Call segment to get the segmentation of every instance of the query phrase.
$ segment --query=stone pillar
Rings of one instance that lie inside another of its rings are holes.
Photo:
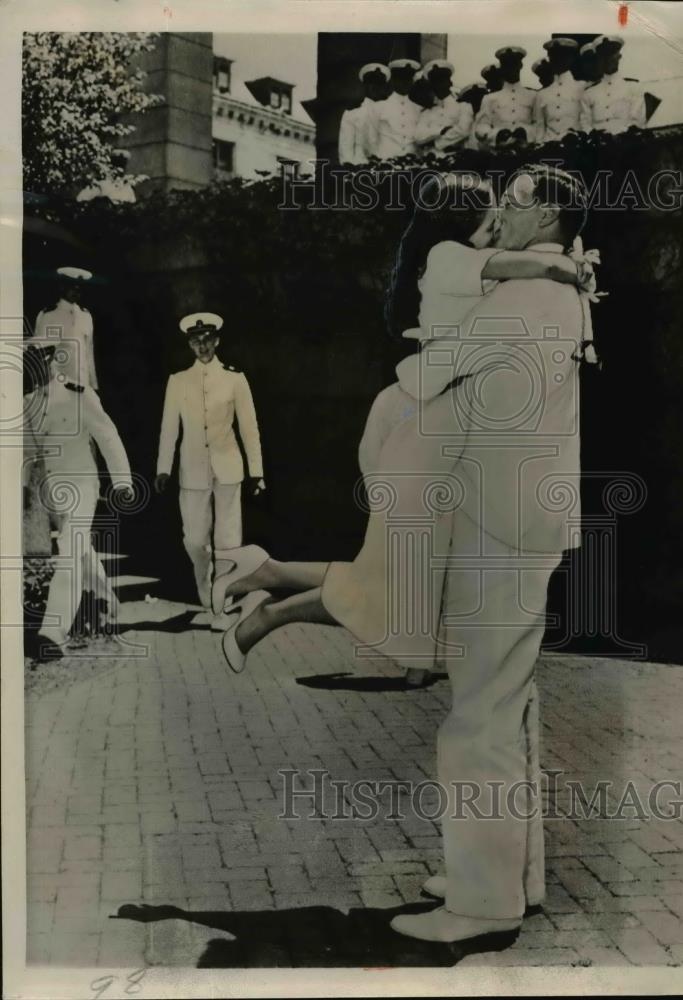
[[[318,33],[317,95],[315,102],[307,102],[307,107],[316,122],[316,146],[318,158],[336,162],[339,125],[344,110],[359,104],[363,98],[357,72],[364,64],[375,61],[385,63],[400,57],[412,58],[422,63],[434,58],[444,57],[446,53],[447,35],[409,33]]]
[[[179,188],[198,188],[210,183],[213,173],[212,132],[213,61],[213,33],[169,33],[161,34],[153,51],[142,55],[138,63],[147,74],[145,89],[149,92],[163,95],[164,103],[130,119],[136,123],[136,131],[122,141],[131,153],[128,172],[147,175],[150,179],[135,188],[139,197],[152,190]]]

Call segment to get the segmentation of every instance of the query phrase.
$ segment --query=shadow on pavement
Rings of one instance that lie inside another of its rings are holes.
[[[339,672],[330,674],[313,675],[297,678],[297,683],[310,688],[330,690],[347,690],[371,692],[425,690],[432,686],[439,681],[448,679],[446,673],[434,673],[425,684],[417,688],[406,683],[405,676],[359,676],[351,672]]]
[[[393,908],[351,908],[348,915],[332,907],[318,906],[266,911],[226,911],[204,912],[187,911],[173,906],[123,905],[113,919],[127,919],[146,923],[172,919],[184,920],[230,933],[236,940],[218,939],[209,941],[196,966],[202,968],[331,967],[393,968],[406,967],[446,967],[455,965],[469,954],[504,950],[515,942],[518,932],[482,936],[463,943],[445,944],[420,941],[402,936],[390,928],[389,921],[398,913],[418,913],[434,908],[434,902],[410,904]]]

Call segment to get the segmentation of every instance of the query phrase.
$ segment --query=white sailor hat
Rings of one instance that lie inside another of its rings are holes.
[[[595,49],[604,47],[619,50],[623,47],[624,41],[622,37],[617,35],[609,35],[611,36],[602,35],[594,41],[593,45],[597,48]]]
[[[527,51],[522,46],[505,46],[500,48],[494,53],[497,59],[501,60],[508,59],[522,59],[527,55]]]
[[[473,82],[464,86],[457,92],[456,96],[457,100],[463,99],[472,93],[485,91],[484,85],[480,82]]]
[[[578,50],[578,43],[573,39],[562,36],[560,37],[554,37],[550,39],[543,44],[543,47],[547,52],[554,48],[563,48],[570,49],[574,51]]]
[[[488,76],[498,74],[500,71],[500,67],[493,63],[488,64],[481,69],[481,75],[485,80]]]
[[[385,80],[390,79],[390,71],[386,65],[376,62],[365,64],[359,71],[358,76],[359,80],[363,80],[365,76],[371,73],[381,73]]]
[[[450,61],[443,59],[432,59],[423,66],[422,72],[426,78],[434,70],[448,71],[452,74],[454,71],[454,66]]]
[[[182,332],[189,336],[206,333],[216,333],[223,327],[223,318],[217,314],[206,312],[200,312],[187,315],[180,320],[179,326]]]
[[[407,58],[400,58],[389,61],[388,66],[389,70],[405,70],[410,69],[416,72],[420,69],[420,64],[415,60]]]
[[[71,267],[57,267],[57,273],[60,277],[75,281],[89,281],[92,277],[92,273],[89,271],[81,268]]]
[[[579,52],[580,56],[592,55],[596,55],[596,43],[597,39],[587,43],[580,47]]]

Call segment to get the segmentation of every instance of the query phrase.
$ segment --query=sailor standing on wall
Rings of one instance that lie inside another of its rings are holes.
[[[381,63],[369,63],[362,67],[358,74],[364,93],[364,98],[361,104],[357,107],[344,111],[340,124],[338,143],[339,149],[339,163],[344,164],[358,164],[368,162],[369,156],[367,126],[370,112],[374,104],[386,98],[389,90],[388,82],[390,77],[390,70]]]
[[[233,430],[236,421],[247,458],[250,485],[255,496],[265,490],[259,432],[250,388],[244,373],[223,366],[215,355],[224,319],[213,313],[195,313],[182,318],[180,327],[196,360],[190,368],[169,376],[163,411],[155,487],[159,494],[166,489],[173,464],[176,445],[181,426],[183,434],[180,450],[180,504],[185,548],[192,562],[200,602],[207,609],[211,604],[212,561],[211,536],[217,575],[227,570],[230,562],[229,551],[242,544],[241,486],[244,476],[244,462]],[[227,623],[216,619],[212,627],[221,630]]]
[[[388,65],[391,75],[391,87],[393,92],[385,100],[374,103],[368,117],[368,154],[384,160],[415,153],[415,131],[421,107],[410,99],[409,94],[420,66],[415,60],[405,58],[392,60]]]

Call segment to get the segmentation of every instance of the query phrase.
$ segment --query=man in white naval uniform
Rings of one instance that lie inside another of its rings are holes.
[[[98,382],[95,369],[93,342],[93,321],[90,311],[81,305],[82,288],[92,277],[92,273],[82,268],[61,267],[56,270],[59,276],[58,299],[53,308],[40,311],[36,320],[34,338],[40,342],[61,342],[52,363],[56,371],[62,373],[66,380],[98,390]]]
[[[415,141],[417,146],[423,149],[432,149],[438,152],[463,143],[470,134],[473,118],[472,107],[467,103],[458,101],[452,91],[452,76],[454,67],[449,61],[436,59],[427,63],[423,68],[422,72],[430,86],[434,96],[433,107],[422,110],[418,119],[415,132]]]
[[[358,107],[344,111],[340,123],[338,142],[339,163],[344,164],[361,164],[369,160],[367,127],[368,117],[373,104],[386,98],[390,73],[389,68],[379,63],[368,63],[359,70],[359,79],[364,89],[364,99]]]
[[[420,66],[414,59],[397,59],[390,62],[388,66],[391,73],[390,83],[393,92],[385,100],[377,102],[370,108],[368,119],[368,154],[383,160],[415,153],[415,130],[421,110],[420,106],[411,100],[408,96]]]
[[[544,630],[548,582],[565,549],[578,545],[576,522],[579,502],[578,366],[572,355],[581,338],[583,313],[577,288],[539,279],[501,282],[462,322],[461,337],[472,339],[471,374],[449,392],[447,366],[414,432],[423,446],[432,450],[437,471],[446,469],[459,480],[461,496],[453,513],[450,550],[441,615],[442,662],[447,666],[452,686],[452,707],[437,736],[437,769],[446,809],[442,820],[446,875],[428,880],[424,889],[444,899],[444,905],[425,914],[396,916],[391,925],[400,933],[426,940],[453,942],[496,932],[514,932],[520,925],[527,905],[539,904],[545,892],[538,741],[539,737],[534,670]],[[522,167],[500,205],[500,229],[494,245],[507,249],[532,248],[562,253],[573,241],[585,219],[586,191],[580,183],[552,168]],[[559,489],[574,502],[559,504],[552,499]],[[438,437],[438,428],[451,425],[455,433]],[[398,429],[411,434],[409,421]]]
[[[478,114],[474,122],[473,131],[482,148],[495,145],[498,139],[503,139],[502,133],[522,133],[528,142],[534,140],[532,116],[536,92],[519,83],[522,63],[527,51],[523,48],[516,46],[505,46],[494,53],[499,60],[503,82],[501,89],[484,97]]]
[[[544,43],[553,77],[553,82],[547,87],[537,92],[534,105],[533,116],[535,127],[535,141],[539,143],[562,139],[569,131],[580,131],[581,103],[586,83],[574,79],[571,69],[578,52],[578,43],[571,38],[555,37]]]
[[[98,470],[93,454],[92,441],[96,444],[104,459],[114,489],[132,497],[132,480],[127,456],[115,426],[104,410],[95,389],[68,381],[51,359],[57,347],[49,340],[42,342],[32,339],[26,349],[46,358],[44,382],[24,398],[24,485],[30,481],[31,463],[41,463],[39,497],[57,528],[58,560],[50,585],[44,616],[39,632],[39,656],[44,660],[60,658],[78,608],[83,589],[98,590],[101,566],[91,543],[91,529],[100,489]]]
[[[581,126],[585,131],[600,130],[615,134],[625,131],[632,126],[645,127],[647,119],[644,91],[641,85],[634,81],[627,81],[618,72],[623,41],[619,36],[603,36],[594,43],[603,73],[602,79],[597,83],[585,88],[581,103]]]
[[[160,494],[166,488],[173,465],[177,440],[182,425],[183,435],[180,450],[180,504],[185,548],[192,562],[200,603],[209,608],[212,566],[211,544],[213,503],[213,540],[216,563],[229,557],[224,552],[242,544],[241,486],[244,476],[244,465],[233,427],[235,419],[247,458],[250,483],[255,496],[265,489],[259,433],[251,391],[243,373],[224,367],[216,356],[222,317],[211,313],[196,313],[183,318],[179,325],[197,359],[190,368],[170,376],[166,391],[161,428],[155,488]]]

